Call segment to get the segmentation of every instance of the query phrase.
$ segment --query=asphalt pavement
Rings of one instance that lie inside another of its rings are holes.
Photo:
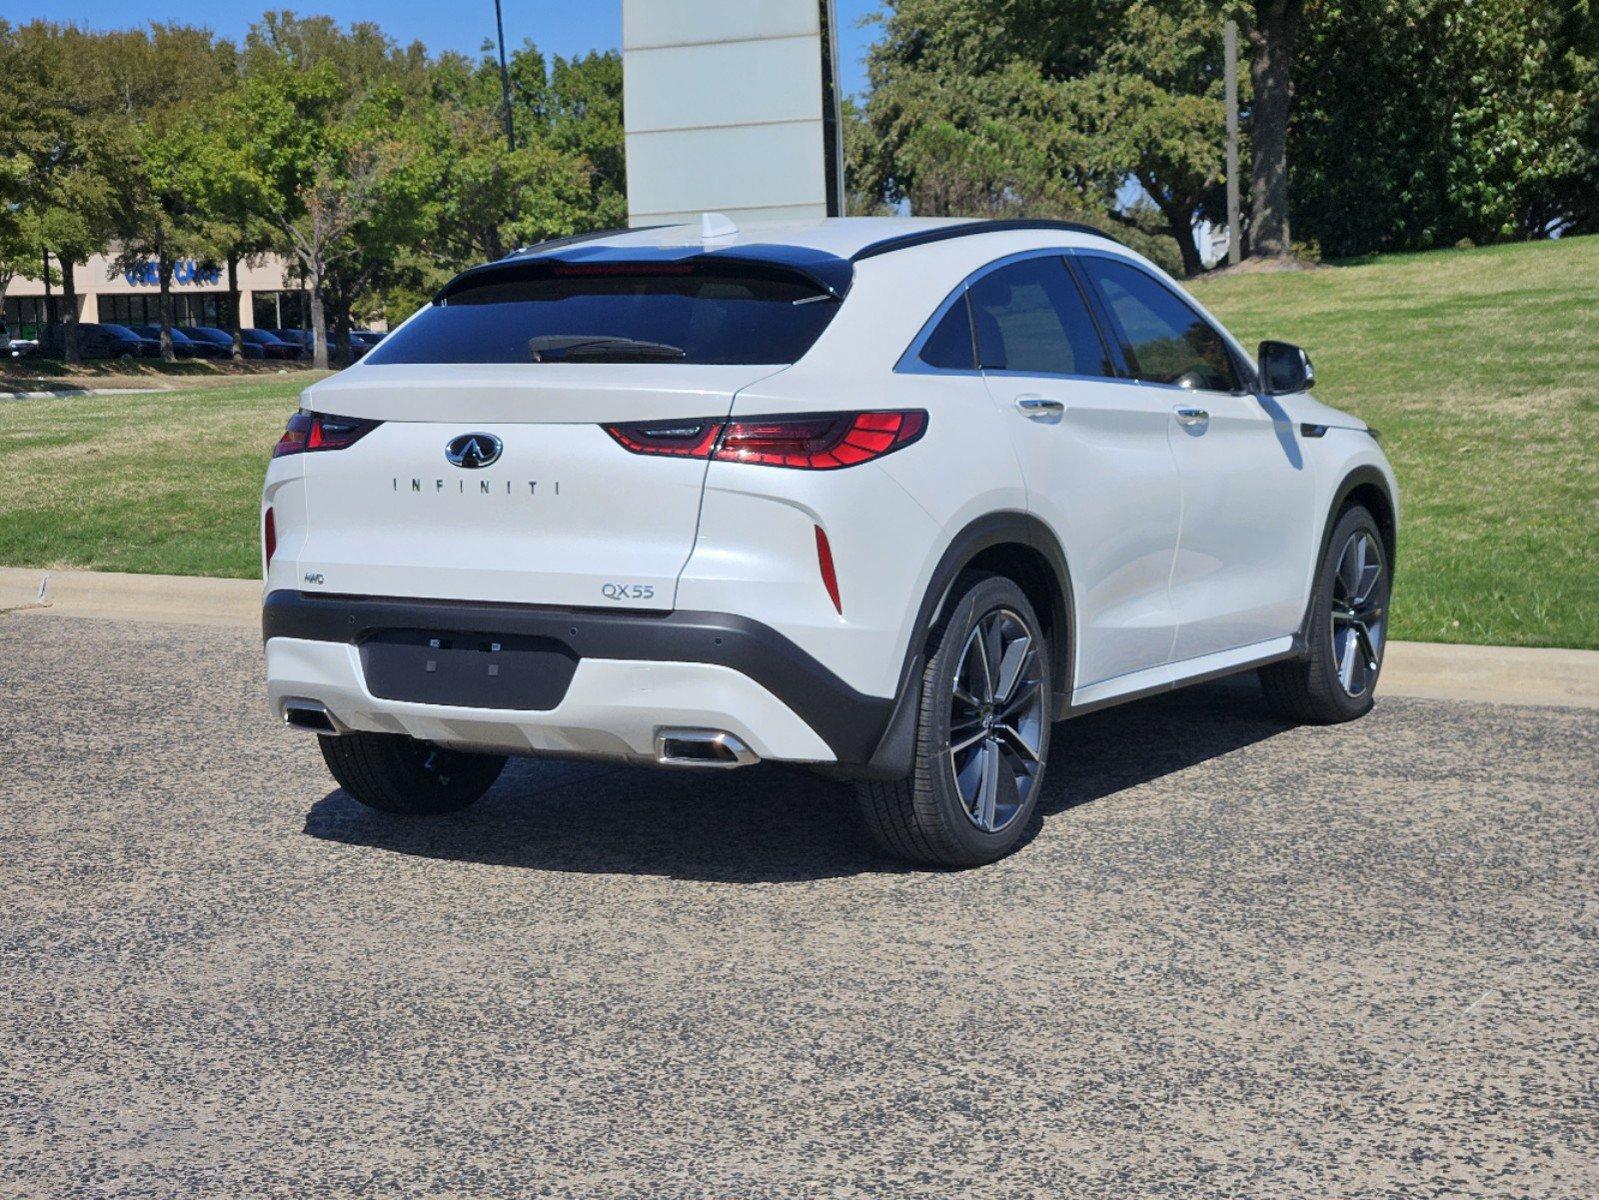
[[[1385,698],[1365,721],[1333,729],[1289,727],[1267,713],[1251,683],[1222,683],[1082,718],[1057,729],[1041,822],[1013,859],[964,874],[904,872],[875,854],[841,788],[772,766],[716,775],[518,761],[484,802],[459,816],[419,823],[369,813],[331,785],[311,737],[275,727],[265,710],[257,637],[239,628],[0,614],[0,1196],[1100,1197],[1599,1196],[1599,711]]]

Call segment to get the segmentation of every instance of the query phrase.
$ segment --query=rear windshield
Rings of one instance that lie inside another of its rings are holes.
[[[570,362],[645,362],[699,364],[788,364],[797,361],[823,332],[840,302],[808,278],[788,273],[681,266],[585,266],[552,264],[520,279],[491,279],[449,295],[445,302],[433,304],[367,354],[367,364],[432,364]]]

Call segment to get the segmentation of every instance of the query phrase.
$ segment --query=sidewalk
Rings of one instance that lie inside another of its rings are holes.
[[[1387,647],[1380,688],[1382,695],[1494,703],[1599,709],[1599,651],[1394,642]],[[179,623],[259,627],[262,588],[258,581],[13,568],[0,568],[0,615],[31,617],[49,615]]]

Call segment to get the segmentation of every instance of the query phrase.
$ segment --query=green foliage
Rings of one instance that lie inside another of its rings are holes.
[[[116,183],[126,167],[129,139],[126,124],[116,116],[116,83],[111,71],[111,46],[75,28],[37,21],[8,33],[11,72],[0,92],[10,93],[11,118],[17,123],[0,132],[9,176],[22,204],[15,217],[25,243],[79,261],[105,246],[116,217]]]
[[[1171,241],[1154,256],[1191,273],[1200,267],[1191,232],[1198,218],[1214,215],[1221,195],[1224,125],[1219,67],[1221,25],[1211,5],[1195,0],[1126,0],[1111,4],[1013,3],[998,8],[972,0],[902,0],[887,14],[884,37],[871,51],[869,66],[873,90],[862,119],[847,139],[852,191],[868,203],[903,204],[920,213],[1000,216],[1090,214],[1134,228],[1147,244],[1152,232],[1116,209],[1116,196],[1131,176],[1147,189]]]
[[[1599,231],[1599,8],[1585,0],[1329,0],[1312,13],[1303,37],[1298,70],[1291,164],[1296,232],[1314,237],[1328,256],[1347,256],[1382,249],[1452,245],[1464,238],[1478,244],[1567,232]]]
[[[402,318],[440,281],[466,265],[548,237],[626,222],[619,55],[597,54],[548,62],[533,45],[523,46],[511,59],[516,147],[505,146],[497,65],[490,57],[430,56],[422,45],[399,46],[375,25],[269,11],[238,47],[196,27],[164,26],[101,34],[39,21],[15,28],[0,20],[0,281],[22,270],[36,275],[45,250],[58,260],[79,261],[109,248],[125,262],[154,260],[163,272],[180,256],[232,261],[273,251],[286,258],[311,292],[317,324],[342,329],[356,316]]]

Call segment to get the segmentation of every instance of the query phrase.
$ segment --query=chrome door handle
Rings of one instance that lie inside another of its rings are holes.
[[[1210,415],[1207,410],[1195,407],[1180,406],[1174,409],[1175,416],[1180,424],[1186,427],[1195,427],[1207,423]]]
[[[1023,395],[1017,397],[1015,401],[1016,407],[1027,416],[1057,416],[1064,413],[1065,405],[1061,401],[1037,395]]]

